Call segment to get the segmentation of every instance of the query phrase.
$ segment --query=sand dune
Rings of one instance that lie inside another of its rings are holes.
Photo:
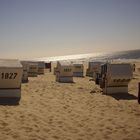
[[[47,73],[44,75],[39,75],[38,77],[29,79],[29,83],[22,84],[22,97],[19,105],[12,106],[6,105],[0,105],[0,140],[66,140],[119,140],[140,140],[140,106],[137,102],[138,84],[140,81],[140,74],[137,70],[134,76],[135,76],[129,85],[129,94],[123,96],[121,95],[112,96],[103,95],[101,90],[89,77],[81,78],[74,78],[75,83],[59,83],[55,82],[55,76],[51,73]],[[140,63],[137,63],[137,67],[139,67]]]

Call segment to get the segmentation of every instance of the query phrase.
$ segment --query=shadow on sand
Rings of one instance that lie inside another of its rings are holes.
[[[77,82],[72,81],[74,82],[64,82],[60,81],[58,82],[59,81],[55,82],[58,83],[65,84],[63,83],[70,84],[75,84]]]
[[[15,106],[19,105],[19,98],[11,98],[13,99],[9,98],[0,98],[0,105],[6,105],[11,106]]]
[[[112,97],[116,99],[117,100],[136,100],[138,98],[136,96],[129,93],[118,93],[114,94],[107,94],[107,95]]]

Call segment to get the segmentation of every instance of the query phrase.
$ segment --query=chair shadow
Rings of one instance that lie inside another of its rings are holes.
[[[15,106],[19,105],[19,99],[14,98],[10,99],[12,98],[0,98],[0,105],[8,106],[6,105],[11,106]]]
[[[112,97],[116,99],[117,100],[136,100],[137,98],[138,97],[129,93],[116,93],[114,94],[107,94],[107,95]]]
[[[22,84],[26,84],[30,81],[29,80],[27,81],[22,81]]]
[[[74,82],[63,82],[59,81],[58,83],[65,84],[63,83],[68,84],[75,84],[77,82],[72,81]]]

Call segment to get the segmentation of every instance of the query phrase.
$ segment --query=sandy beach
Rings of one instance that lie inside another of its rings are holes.
[[[48,72],[44,75],[40,75],[34,78],[29,78],[29,82],[22,85],[22,97],[19,105],[12,106],[8,105],[0,105],[0,140],[119,140],[140,140],[140,106],[137,101],[138,87],[138,82],[140,82],[140,72],[135,71],[133,80],[129,84],[129,94],[113,95],[103,95],[101,90],[90,77],[78,78],[74,78],[74,83],[61,83],[55,82],[55,77],[52,72],[50,73]],[[136,70],[138,66],[140,69],[140,61],[136,63]]]

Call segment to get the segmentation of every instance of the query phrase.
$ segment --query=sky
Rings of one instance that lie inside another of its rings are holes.
[[[0,58],[31,58],[46,57],[62,55],[66,55],[86,53],[105,52],[126,50],[135,49],[140,49],[140,0],[0,0]]]

